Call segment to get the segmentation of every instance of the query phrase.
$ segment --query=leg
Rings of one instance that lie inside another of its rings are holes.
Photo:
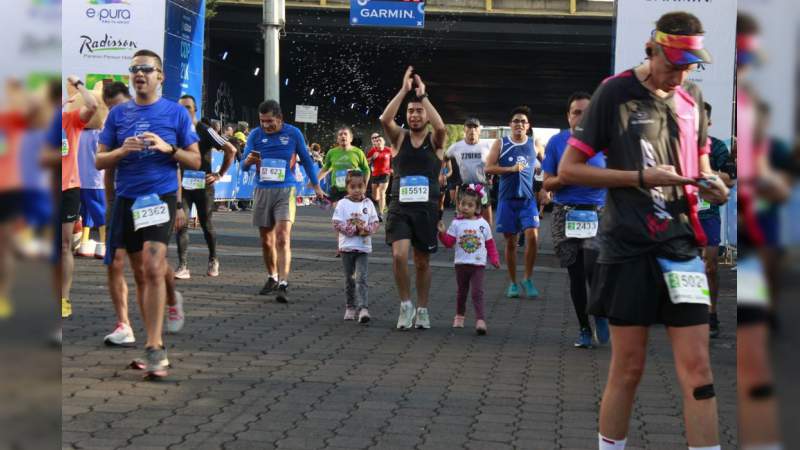
[[[740,324],[737,329],[737,381],[739,428],[740,440],[742,445],[766,445],[780,443],[780,436],[777,400],[772,392],[773,376],[770,365],[769,346],[769,329],[766,323]]]
[[[481,266],[474,266],[472,269],[472,273],[470,279],[470,283],[472,291],[472,300],[476,316],[476,320],[484,320],[484,292],[483,287],[485,267]]]
[[[590,324],[587,309],[587,290],[586,277],[584,269],[584,252],[582,249],[578,251],[575,262],[571,265],[567,266],[570,284],[570,292],[573,304],[581,329],[586,329],[590,328]]]
[[[135,253],[128,253],[130,263],[134,276],[136,287],[136,298],[141,317],[143,322],[147,324],[147,312],[145,306],[144,298],[146,287],[146,280],[143,263],[143,257],[142,252],[137,252]]]
[[[382,214],[386,207],[386,193],[388,185],[388,183],[382,183],[378,185],[377,184],[379,194],[379,198],[380,214]]]
[[[188,230],[192,199],[190,191],[186,191],[184,194],[185,197],[183,205],[183,210],[187,219],[183,226],[176,232],[176,239],[179,262],[179,269],[186,268],[188,263],[188,258],[189,235]]]
[[[196,203],[197,207],[199,221],[204,234],[204,236],[209,252],[209,259],[216,258],[216,236],[212,221],[213,208],[215,191],[212,185],[203,191],[201,191],[203,195],[199,195]]]
[[[401,303],[403,301],[410,300],[410,277],[408,267],[408,256],[410,244],[409,238],[392,242],[393,272]]]
[[[145,347],[151,347],[160,348],[163,344],[162,338],[165,306],[166,300],[166,285],[164,279],[166,272],[166,245],[160,242],[146,241],[141,253],[145,282],[145,289],[143,297],[144,309],[146,313],[145,318],[145,328],[147,332],[147,341]]]
[[[61,285],[61,297],[69,299],[71,290],[74,267],[74,259],[72,251],[72,240],[73,230],[75,222],[61,223],[61,262],[62,266]]]
[[[525,279],[531,279],[538,251],[538,228],[529,228],[524,231],[526,240],[525,253]]]
[[[488,203],[482,207],[481,212],[481,216],[489,223],[490,227],[494,227],[493,217],[493,213],[491,203]]]
[[[688,445],[694,447],[707,447],[719,444],[717,402],[713,392],[713,377],[710,365],[709,346],[709,329],[708,324],[683,327],[671,327],[667,329],[672,345],[678,379],[683,395],[684,416]]]
[[[368,296],[368,254],[364,253],[358,253],[355,261],[356,281],[356,307],[361,308],[368,308],[369,301]]]
[[[514,233],[504,233],[505,243],[505,261],[510,279],[512,283],[517,283],[516,272],[516,257],[517,235]]]
[[[118,322],[130,325],[128,310],[128,286],[124,277],[125,255],[126,253],[124,249],[118,249],[114,253],[112,263],[107,267],[108,277],[108,282],[110,294],[117,318]]]
[[[356,287],[355,288],[356,262],[357,253],[343,252],[341,255],[345,278],[345,283],[346,305],[349,309],[355,307]]]
[[[636,390],[644,370],[648,333],[647,328],[638,326],[611,326],[612,342],[612,351],[608,379],[601,402],[599,428],[602,436],[615,440],[621,440],[626,438]]]
[[[291,263],[291,249],[290,245],[292,222],[287,220],[277,222],[275,229],[275,245],[277,256],[277,264],[279,280],[284,281],[288,281]]]
[[[430,259],[430,254],[413,248],[413,255],[416,274],[417,306],[420,308],[427,308],[429,300],[429,295],[431,280],[432,276],[429,263]]]
[[[170,306],[175,306],[177,302],[175,293],[176,289],[176,283],[173,269],[167,262],[165,273],[166,299],[166,304]]]
[[[710,314],[716,314],[719,288],[718,273],[718,255],[719,249],[715,246],[705,247],[703,254],[705,262],[705,268],[709,287],[711,304],[710,309]]]
[[[259,227],[259,232],[262,248],[262,255],[266,271],[268,275],[277,274],[277,263],[276,242],[275,227],[271,228]]]
[[[456,298],[457,302],[457,315],[465,316],[466,305],[466,301],[470,285],[470,275],[469,266],[460,264],[455,267],[456,274],[457,288]]]

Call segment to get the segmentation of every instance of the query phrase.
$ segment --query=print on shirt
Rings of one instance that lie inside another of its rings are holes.
[[[481,239],[478,235],[478,231],[471,229],[466,229],[463,234],[459,237],[458,244],[466,253],[472,254],[476,252],[481,248],[482,244]]]

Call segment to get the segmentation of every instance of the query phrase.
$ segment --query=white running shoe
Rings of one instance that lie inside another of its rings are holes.
[[[175,269],[174,275],[175,279],[179,279],[183,280],[192,278],[191,277],[190,272],[187,266],[179,266],[176,271]]]
[[[363,308],[359,311],[358,318],[358,322],[362,324],[364,324],[368,323],[371,319],[367,308]]]
[[[217,258],[213,258],[209,260],[208,264],[208,268],[207,275],[211,277],[215,277],[219,276],[219,262]]]
[[[112,333],[108,334],[104,339],[105,344],[111,346],[132,346],[135,342],[135,336],[130,326],[120,322]]]
[[[95,248],[96,250],[96,245],[95,241],[91,239],[80,243],[79,247],[77,251],[77,255],[81,257],[85,257],[90,258],[94,256]]]
[[[94,256],[95,259],[104,259],[106,251],[106,244],[104,243],[98,242],[95,247]]]
[[[348,306],[346,309],[344,316],[344,320],[347,321],[351,321],[355,320],[356,316],[356,309]]]
[[[183,327],[185,322],[183,306],[183,297],[181,293],[175,290],[176,306],[168,306],[168,317],[166,329],[168,333],[179,333]]]
[[[415,310],[413,305],[409,302],[402,302],[400,306],[400,311],[397,324],[397,329],[403,330],[407,330],[412,329],[415,315]]]
[[[430,321],[429,314],[427,308],[423,308],[419,307],[421,308],[417,308],[416,315],[416,329],[430,329]]]

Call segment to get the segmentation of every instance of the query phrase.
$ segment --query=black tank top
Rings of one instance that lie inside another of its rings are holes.
[[[438,204],[440,193],[438,178],[442,163],[436,154],[431,138],[431,133],[427,134],[421,147],[417,148],[412,145],[410,132],[406,131],[404,139],[396,157],[392,158],[393,177],[391,191],[393,202],[403,206],[425,205],[421,202],[399,204],[401,178],[409,176],[423,176],[428,179],[429,193],[428,202]]]

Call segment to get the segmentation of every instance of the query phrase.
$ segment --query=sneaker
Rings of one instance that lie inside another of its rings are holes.
[[[523,289],[524,288],[526,293],[526,297],[531,298],[535,298],[539,296],[539,292],[538,290],[534,285],[531,279],[527,279],[522,282]]]
[[[574,347],[579,348],[587,348],[587,349],[592,347],[592,333],[591,329],[583,328],[580,332],[579,336],[574,343]]]
[[[151,379],[159,379],[167,376],[167,370],[169,365],[165,348],[163,346],[159,348],[149,347],[145,349],[145,378]]]
[[[417,308],[416,315],[416,323],[415,327],[418,329],[430,329],[430,321],[429,314],[427,308]]]
[[[511,298],[519,298],[520,293],[519,292],[519,288],[516,283],[511,283],[508,287],[506,293],[506,297]]]
[[[720,330],[719,326],[720,324],[717,313],[710,313],[709,318],[710,338],[719,338]]]
[[[142,359],[136,358],[131,361],[131,363],[127,367],[133,370],[138,370],[142,371],[146,369],[147,365],[146,361]],[[169,360],[165,358],[165,363],[167,368],[171,367]]]
[[[276,298],[276,302],[285,304],[289,302],[288,291],[288,283],[283,282],[279,284],[277,288],[277,293]]]
[[[480,319],[476,321],[476,326],[475,326],[477,334],[482,336],[487,334],[487,329],[485,321],[481,319]]]
[[[62,319],[71,317],[72,313],[72,306],[70,300],[62,297],[61,300],[62,312],[62,316],[61,314]]]
[[[410,302],[403,302],[400,306],[400,311],[397,324],[397,329],[408,330],[412,328],[415,315],[415,310],[413,306]]]
[[[595,338],[599,344],[607,344],[610,340],[610,334],[608,320],[602,317],[595,317]]]
[[[133,346],[135,343],[135,336],[130,326],[120,322],[112,333],[108,334],[104,339],[104,343],[109,346]]]
[[[175,295],[176,304],[173,306],[168,306],[168,316],[166,329],[168,333],[176,333],[180,332],[184,325],[185,321],[183,306],[183,297],[181,293],[176,290]]]
[[[359,312],[358,317],[358,321],[360,324],[364,324],[368,323],[371,319],[367,308],[362,308]]]
[[[97,243],[95,247],[94,258],[97,259],[104,259],[106,251],[106,244],[104,243]]]
[[[10,300],[6,297],[0,295],[0,319],[6,319],[10,318],[13,314],[13,306]]]
[[[191,277],[190,272],[187,266],[185,265],[180,265],[174,274],[175,279],[179,279],[183,280],[190,279]]]
[[[93,257],[96,249],[95,241],[91,240],[87,240],[80,243],[77,252],[77,256],[88,258]]]
[[[346,309],[344,316],[344,320],[347,321],[351,321],[355,320],[356,316],[356,312],[355,308],[348,306]]]
[[[259,295],[268,295],[272,292],[277,288],[278,284],[277,280],[271,277],[268,277],[267,281],[259,292]]]
[[[217,258],[210,258],[208,264],[208,268],[207,275],[211,277],[215,277],[219,276],[219,262]]]
[[[452,328],[462,328],[464,327],[464,323],[465,317],[461,315],[456,315],[453,321]]]

